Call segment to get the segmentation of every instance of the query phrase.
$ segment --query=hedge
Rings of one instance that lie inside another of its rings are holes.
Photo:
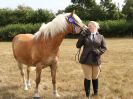
[[[51,11],[50,11],[46,9],[40,9],[34,10],[31,8],[27,8],[23,7],[25,8],[17,8],[13,10],[14,9],[7,9],[9,8],[5,9],[0,9],[0,26],[5,26],[11,24],[30,24],[28,23],[34,24],[44,22],[46,23],[50,21],[55,18],[54,12],[53,14]]]
[[[101,27],[99,31],[100,31],[100,33],[104,35],[106,37],[122,37],[129,36],[133,36],[132,32],[133,34],[133,21],[132,20],[128,21],[124,20],[116,20],[114,21],[103,21],[98,23],[100,23],[100,27]]]
[[[100,21],[98,22],[100,26],[99,32],[105,36],[106,37],[133,37],[133,20],[128,21],[124,20],[115,20],[111,21],[113,20],[110,20],[106,21]],[[75,38],[79,37],[76,35],[70,34],[65,37],[69,38]],[[83,22],[87,25],[89,21],[85,21]]]
[[[32,33],[32,34],[38,31],[39,28],[41,24],[11,24],[4,27],[1,27],[0,30],[0,40],[7,41],[12,40],[12,39],[15,35],[20,34]]]
[[[99,32],[105,36],[106,37],[118,37],[133,36],[133,20],[129,21],[123,20],[118,20],[112,21],[108,20],[110,21],[99,21],[100,27],[100,28]],[[32,34],[38,31],[41,25],[42,24],[37,23],[39,24],[11,24],[4,27],[0,27],[0,41],[3,40],[3,41],[7,41],[12,40],[13,37],[18,34],[24,33],[24,34],[28,33],[32,33]],[[79,36],[77,35],[70,34],[65,37],[69,38],[76,38]],[[84,22],[87,23],[89,22]]]

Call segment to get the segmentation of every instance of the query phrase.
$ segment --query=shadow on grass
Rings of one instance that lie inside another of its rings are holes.
[[[16,91],[20,89],[20,86],[15,85],[13,86],[8,86],[0,87],[0,99],[33,99],[30,97],[26,97],[24,98],[23,96],[23,98],[16,94],[20,93]]]

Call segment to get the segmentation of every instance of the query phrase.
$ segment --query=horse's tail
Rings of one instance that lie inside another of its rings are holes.
[[[16,37],[14,37],[12,41],[12,48],[14,57],[16,60],[15,49],[15,41]]]

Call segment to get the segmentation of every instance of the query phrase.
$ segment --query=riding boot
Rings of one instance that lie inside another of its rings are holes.
[[[98,79],[93,80],[95,79],[92,80],[92,81],[94,94],[92,95],[97,96],[98,94]]]
[[[87,97],[91,96],[90,95],[90,80],[84,79],[84,85],[86,96]]]

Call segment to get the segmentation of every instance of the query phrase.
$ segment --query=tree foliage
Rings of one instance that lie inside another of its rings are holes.
[[[133,20],[133,0],[125,0],[125,5],[123,7],[122,11],[126,16],[127,20]]]
[[[111,0],[101,0],[100,4],[103,11],[104,13],[105,11],[106,19],[108,19],[112,20],[119,19],[120,15],[119,17],[119,12],[117,11],[119,11],[115,4],[111,2],[113,1]]]
[[[71,1],[74,5],[81,6],[83,9],[81,13],[83,13],[81,14],[80,13],[79,11],[76,12],[79,12],[78,15],[86,15],[84,16],[89,18],[85,19],[88,20],[88,19],[91,20],[116,20],[124,17],[124,16],[120,11],[118,7],[113,3],[112,4],[112,0],[101,0],[100,3],[101,4],[98,4],[94,1],[96,0],[71,0]],[[82,9],[79,9],[77,6],[76,10],[80,10]],[[73,9],[75,8],[73,5]],[[69,9],[68,7],[67,9]]]
[[[69,7],[71,7],[71,9],[75,9],[77,14],[81,17],[82,20],[87,20],[91,19],[95,20],[95,17],[91,17],[96,15],[94,14],[96,13],[92,13],[95,11],[93,11],[95,7],[96,9],[97,4],[96,4],[95,0],[71,0],[71,1],[73,4],[73,6],[69,6],[66,10],[65,8],[65,11],[68,11]]]
[[[55,16],[54,14],[46,9],[42,9],[34,10],[32,8],[25,6],[19,5],[16,9],[12,10],[14,9],[7,9],[9,8],[4,9],[0,9],[0,26],[4,26],[9,24],[13,24],[24,23],[24,24],[31,23],[35,24],[36,23],[41,23],[45,22],[46,23],[52,20]]]

